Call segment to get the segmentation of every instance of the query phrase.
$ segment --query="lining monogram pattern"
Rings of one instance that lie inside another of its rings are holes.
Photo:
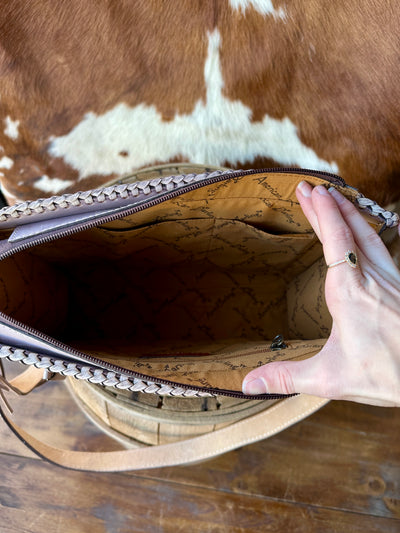
[[[326,270],[321,247],[300,209],[294,190],[300,178],[295,175],[263,174],[236,178],[192,191],[119,220],[44,244],[0,262],[0,310],[69,344],[75,348],[126,369],[182,384],[240,391],[242,378],[252,368],[276,359],[301,359],[319,352],[330,332],[330,317],[324,301],[324,281]],[[267,348],[277,334],[283,334],[289,348],[275,352]],[[323,180],[312,178],[317,184]]]
[[[81,312],[86,333],[89,324],[93,325],[92,335],[96,338],[124,335],[136,340],[187,339],[198,341],[215,341],[222,338],[267,339],[275,336],[277,329],[287,335],[286,288],[285,271],[305,249],[309,248],[313,240],[313,235],[295,235],[283,236],[269,235],[253,227],[236,221],[205,219],[166,222],[130,231],[125,240],[114,247],[115,255],[112,261],[83,262],[71,269],[63,266],[64,273],[80,291],[74,291],[72,306]],[[95,323],[93,320],[93,309],[96,309]],[[112,239],[118,238],[118,234],[112,233]],[[104,254],[104,247],[97,251]],[[113,283],[102,283],[110,279]]]
[[[193,342],[181,342],[173,346],[165,342],[157,342],[132,348],[132,344],[121,345],[110,357],[110,346],[98,351],[91,346],[85,346],[89,352],[102,359],[127,369],[135,371],[155,379],[161,377],[166,380],[175,381],[188,386],[200,386],[206,388],[232,390],[240,391],[242,380],[249,371],[270,362],[280,360],[300,360],[310,357],[319,351],[327,340],[323,338],[310,341],[287,340],[288,348],[280,351],[271,351],[267,342],[238,342],[233,339],[227,339],[223,342],[201,343],[194,345],[199,353],[190,353],[194,348]],[[132,353],[132,357],[127,357],[128,353]]]

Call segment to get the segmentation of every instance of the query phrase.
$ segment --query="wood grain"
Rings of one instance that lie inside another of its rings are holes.
[[[376,518],[372,520],[370,516],[312,505],[296,504],[253,495],[234,494],[211,488],[207,489],[163,481],[156,481],[132,475],[110,474],[88,474],[57,469],[40,461],[7,456],[3,461],[3,485],[10,487],[1,497],[3,530],[8,533],[57,532],[66,530],[70,533],[100,532],[150,532],[165,531],[200,532],[295,531],[299,533],[324,532],[352,532],[389,533],[398,531],[398,521],[386,518]]]
[[[400,532],[400,410],[379,408],[344,402],[331,402],[328,406],[296,425],[270,439],[245,447],[197,465],[115,474],[96,474],[70,471],[48,464],[37,458],[21,444],[5,425],[0,425],[0,452],[2,464],[0,490],[1,531],[13,533],[59,532],[153,532],[175,531],[223,532],[271,531],[322,532]],[[24,398],[9,396],[15,410],[15,419],[39,437],[60,446],[83,450],[113,450],[121,446],[87,421],[62,382],[51,382]]]

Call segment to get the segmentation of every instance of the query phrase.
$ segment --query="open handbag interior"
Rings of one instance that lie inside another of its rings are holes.
[[[0,311],[80,351],[129,371],[191,387],[202,387],[208,390],[240,392],[243,378],[251,369],[277,359],[302,359],[318,352],[329,335],[331,320],[324,301],[324,284],[326,269],[321,246],[302,212],[295,195],[295,188],[304,175],[258,173],[234,178],[201,187],[119,219],[18,252],[0,261]],[[270,347],[276,335],[283,335],[285,347],[275,350]],[[305,178],[314,185],[327,183],[322,177]],[[350,198],[357,193],[353,189],[340,188]]]

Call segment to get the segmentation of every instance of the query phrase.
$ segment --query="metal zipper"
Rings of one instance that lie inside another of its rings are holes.
[[[275,168],[244,171],[239,171],[228,174],[206,178],[202,181],[187,185],[165,193],[160,193],[159,197],[142,203],[131,208],[125,207],[113,214],[78,224],[66,230],[60,231],[54,231],[51,235],[32,239],[27,243],[18,245],[0,255],[0,261],[21,251],[77,233],[121,218],[149,208],[193,190],[198,189],[216,183],[248,175],[267,173],[294,173],[302,175],[319,177],[337,185],[346,186],[345,181],[337,175],[313,170],[289,168]],[[186,390],[195,390],[211,394],[250,399],[280,399],[285,398],[289,395],[277,394],[268,394],[256,396],[249,396],[229,390],[215,389],[203,387],[191,386],[131,371],[103,361],[92,356],[78,351],[71,347],[0,312],[0,318],[14,325],[19,329],[71,355],[72,362],[76,363],[76,358],[90,363],[99,368],[112,371],[119,375],[130,376],[145,381],[179,387]]]

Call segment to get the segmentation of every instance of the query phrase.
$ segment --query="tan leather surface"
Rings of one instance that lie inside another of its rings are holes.
[[[26,370],[9,381],[9,383],[13,389],[15,391],[19,394],[24,395],[30,393],[34,389],[47,381],[44,379],[45,371],[42,369],[40,369],[33,366],[29,366]]]
[[[40,441],[17,425],[0,407],[0,414],[9,426],[20,439],[38,454],[50,461],[61,466],[78,470],[105,472],[116,472],[187,464],[210,458],[242,446],[250,444],[269,437],[287,428],[313,413],[326,404],[329,400],[303,394],[285,399],[255,415],[223,428],[191,439],[158,446],[150,446],[134,449],[106,452],[96,452],[74,451],[57,448]]]

